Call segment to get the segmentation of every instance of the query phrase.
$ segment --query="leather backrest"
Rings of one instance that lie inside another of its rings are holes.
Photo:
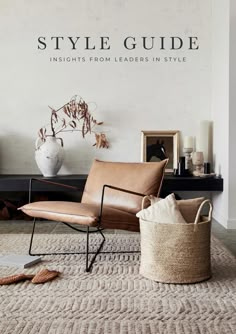
[[[101,200],[103,185],[106,184],[145,194],[146,195],[153,195],[158,196],[160,191],[166,165],[167,165],[168,159],[158,162],[133,163],[125,162],[110,162],[94,160],[88,176],[84,191],[82,198],[82,203],[93,204],[100,204]],[[104,200],[104,204],[117,209],[136,214],[141,208],[142,197],[106,188]]]

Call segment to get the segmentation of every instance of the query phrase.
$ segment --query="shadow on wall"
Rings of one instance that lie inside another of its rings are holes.
[[[10,134],[2,134],[0,138],[0,174],[41,174],[35,160],[35,143],[36,139],[28,137],[13,132]],[[103,160],[112,160],[108,158],[111,153],[111,149],[98,149],[92,146],[95,142],[94,138],[90,138],[90,140],[86,140],[82,138],[76,138],[71,141],[71,138],[65,139],[64,137],[64,144],[65,156],[62,167],[58,174],[87,174],[91,166],[92,162],[95,158]]]
[[[89,146],[91,145],[85,142],[84,145],[78,145],[78,147],[74,147],[72,148],[65,146],[65,156],[64,161],[62,167],[59,172],[59,174],[87,174],[89,170],[93,160],[96,158],[99,158],[99,154],[97,154],[99,150],[97,150],[92,147]]]
[[[41,174],[35,160],[35,143],[34,139],[14,133],[10,133],[12,134],[2,135],[0,139],[0,174]],[[85,146],[78,144],[78,147],[71,148],[65,145],[65,159],[62,167],[59,173],[62,174],[72,174],[70,173],[78,174],[82,173],[81,171],[82,169],[84,174],[88,172],[88,166],[90,166],[94,158],[97,157],[99,158],[99,150],[94,149],[94,147],[90,147],[90,143],[84,142]]]
[[[38,169],[35,161],[34,154],[34,150],[35,148],[34,143],[31,138],[12,132],[11,134],[2,135],[0,141],[0,174],[15,174],[34,173],[38,173]]]

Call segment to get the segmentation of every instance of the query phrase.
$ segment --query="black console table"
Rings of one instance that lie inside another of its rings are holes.
[[[164,179],[163,186],[163,190],[168,191],[166,192],[179,191],[217,191],[222,192],[223,190],[223,180],[222,178],[214,177],[178,177],[167,175],[166,175]]]
[[[40,175],[27,175],[23,174],[17,175],[12,175],[0,175],[0,192],[27,192],[29,188],[29,182],[30,178],[40,178],[62,183],[69,185],[75,186],[79,188],[83,191],[84,187],[87,177],[88,176],[84,174],[72,175],[61,175],[51,178],[45,178]],[[162,191],[166,193],[174,192],[179,191],[214,191],[223,192],[223,179],[214,177],[177,177],[169,175],[165,175],[163,182]],[[44,183],[36,182],[34,185],[33,190],[38,192],[42,191],[47,192],[53,191],[55,192],[64,191],[66,190],[62,187],[54,185],[48,185]]]

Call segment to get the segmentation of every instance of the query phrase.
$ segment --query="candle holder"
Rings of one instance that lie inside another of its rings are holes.
[[[187,148],[183,148],[183,150],[185,158],[185,169],[187,169],[191,174],[193,171],[193,166],[191,154],[193,152],[193,148],[189,148],[185,147]]]
[[[196,170],[193,172],[194,176],[201,176],[203,173],[203,169],[204,159],[203,152],[193,152],[192,156],[192,160],[194,167],[195,165]]]

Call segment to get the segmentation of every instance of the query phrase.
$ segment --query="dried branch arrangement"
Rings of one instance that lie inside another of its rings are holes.
[[[70,132],[77,131],[81,132],[83,139],[88,134],[94,133],[96,142],[93,146],[96,146],[96,148],[109,148],[109,143],[106,137],[105,133],[95,131],[96,127],[103,124],[103,122],[98,122],[91,114],[89,110],[88,105],[82,98],[76,95],[67,103],[58,109],[56,111],[54,108],[48,107],[51,109],[50,128],[51,132],[52,133],[48,134],[48,126],[42,127],[39,131],[39,136],[42,141],[45,142],[48,136],[57,137],[59,133],[66,132]],[[60,137],[61,141],[63,146],[63,141]]]

